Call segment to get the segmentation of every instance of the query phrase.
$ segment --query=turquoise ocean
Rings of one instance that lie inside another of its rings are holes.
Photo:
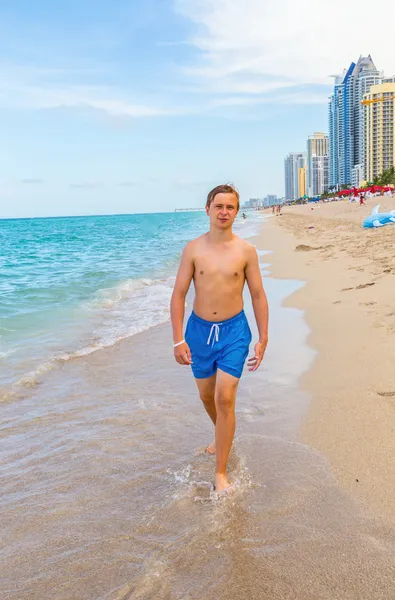
[[[0,220],[0,387],[4,390],[13,386],[33,384],[43,373],[55,367],[58,362],[85,355],[109,346],[122,339],[169,320],[169,303],[178,262],[183,248],[189,240],[207,231],[207,217],[204,211],[151,214]],[[260,217],[259,213],[250,213],[246,222],[239,217],[235,228],[246,237],[254,234]]]

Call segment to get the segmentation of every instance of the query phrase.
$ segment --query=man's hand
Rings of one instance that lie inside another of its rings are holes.
[[[249,359],[248,358],[248,363],[249,371],[256,371],[259,367],[263,359],[264,355],[267,345],[267,341],[263,342],[258,342],[255,346],[254,350],[255,352],[255,356]]]
[[[188,345],[185,341],[183,344],[174,348],[174,356],[177,362],[182,365],[191,365],[192,363],[192,356]]]

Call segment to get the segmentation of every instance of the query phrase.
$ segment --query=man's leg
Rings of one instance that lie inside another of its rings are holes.
[[[216,491],[220,492],[229,487],[229,483],[226,470],[227,462],[234,436],[235,430],[235,405],[236,395],[239,379],[218,369],[215,390],[215,403],[217,414],[215,434],[216,444]]]
[[[216,372],[214,375],[208,378],[204,379],[195,379],[199,392],[200,398],[202,401],[205,409],[210,418],[215,426],[217,418],[217,414],[215,402]],[[215,441],[206,448],[206,452],[209,454],[215,454],[216,450]]]

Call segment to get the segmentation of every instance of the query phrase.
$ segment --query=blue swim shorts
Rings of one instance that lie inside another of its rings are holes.
[[[232,318],[219,323],[206,321],[192,312],[189,318],[185,334],[185,339],[191,351],[192,357],[192,369],[195,378],[200,379],[209,378],[219,369],[240,379],[248,353],[250,343],[252,338],[250,328],[244,310]]]

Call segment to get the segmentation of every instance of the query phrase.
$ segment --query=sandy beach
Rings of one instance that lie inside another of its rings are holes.
[[[362,221],[379,202],[383,212],[395,209],[395,198],[368,198],[366,207],[345,201],[323,204],[286,207],[282,216],[269,219],[265,225],[258,246],[275,250],[269,258],[273,277],[301,279],[307,284],[286,300],[286,305],[303,309],[311,332],[308,343],[317,353],[312,369],[302,377],[301,386],[310,393],[311,403],[308,415],[301,429],[301,439],[326,456],[337,479],[378,516],[395,521],[395,385],[394,370],[395,346],[395,227],[390,225],[377,229],[362,229]]]

